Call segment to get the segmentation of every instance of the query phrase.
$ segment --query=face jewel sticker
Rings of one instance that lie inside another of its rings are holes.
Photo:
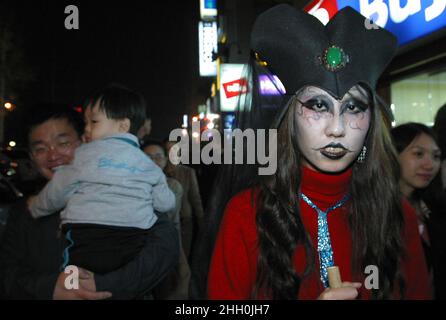
[[[328,70],[332,72],[334,72],[338,71],[346,66],[349,62],[349,56],[345,53],[343,49],[337,46],[333,45],[332,45],[325,50],[320,60],[323,66]]]

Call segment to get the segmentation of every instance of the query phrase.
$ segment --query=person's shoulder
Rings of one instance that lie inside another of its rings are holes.
[[[168,186],[174,193],[179,194],[183,194],[183,188],[181,184],[178,180],[175,179],[170,177],[166,177],[166,179]]]
[[[404,220],[404,234],[409,237],[414,233],[419,234],[418,227],[418,220],[417,215],[415,210],[406,198],[402,197],[401,201],[402,205],[403,214]]]
[[[248,219],[250,220],[255,217],[256,212],[257,208],[257,202],[259,190],[256,188],[249,188],[251,189],[246,189],[240,192],[231,198],[226,208],[227,215],[234,217],[238,217],[240,219]]]
[[[417,221],[416,211],[415,210],[406,198],[402,197],[401,202],[405,220],[416,221]]]
[[[90,154],[100,153],[101,147],[104,143],[103,140],[96,140],[86,143],[82,143],[75,151],[75,161],[77,157],[78,158],[82,158],[88,156],[92,155]]]
[[[166,178],[168,184],[171,189],[179,190],[183,191],[181,190],[183,189],[181,184],[177,179],[170,177],[166,177]]]
[[[123,133],[119,134],[115,134],[104,137],[100,139],[94,140],[88,143],[84,144],[90,148],[100,147],[113,148],[126,148],[130,149],[139,150],[139,143],[137,137],[129,133]]]
[[[249,188],[241,191],[235,195],[231,198],[230,203],[237,205],[241,205],[248,204],[252,205],[253,203],[257,198],[259,193],[259,189],[257,188]]]
[[[232,236],[234,235],[241,236],[248,242],[255,242],[257,236],[256,225],[256,201],[258,192],[254,189],[249,189],[241,192],[232,197],[226,207],[220,228],[226,236]]]
[[[195,169],[186,165],[179,164],[176,169],[184,174],[193,174],[195,173]]]

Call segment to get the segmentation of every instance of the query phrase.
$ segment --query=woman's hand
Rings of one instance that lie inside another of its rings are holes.
[[[342,282],[342,286],[339,288],[334,289],[330,288],[325,289],[318,298],[318,300],[353,300],[357,298],[358,294],[358,290],[362,285],[361,283],[357,282]]]

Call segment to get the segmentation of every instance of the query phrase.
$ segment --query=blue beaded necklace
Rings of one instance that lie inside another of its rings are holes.
[[[305,194],[299,192],[299,197],[302,199],[312,208],[318,213],[318,244],[317,249],[319,254],[320,268],[320,277],[323,284],[326,289],[329,286],[328,281],[328,275],[327,268],[333,266],[334,266],[333,253],[328,227],[327,214],[332,211],[344,205],[350,198],[350,194],[347,194],[340,200],[334,205],[323,211],[316,206]]]

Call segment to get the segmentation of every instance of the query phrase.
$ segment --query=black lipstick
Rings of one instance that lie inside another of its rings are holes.
[[[339,143],[331,143],[318,150],[322,153],[321,154],[328,158],[332,160],[336,160],[340,159],[346,155],[349,151],[346,147]]]

